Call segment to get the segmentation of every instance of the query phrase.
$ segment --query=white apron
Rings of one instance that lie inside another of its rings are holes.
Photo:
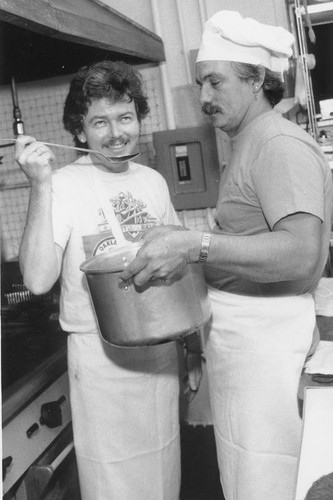
[[[175,342],[156,347],[129,349],[115,348],[102,341],[98,334],[75,334],[68,335],[68,362],[75,449],[78,466],[82,500],[175,500],[179,499],[180,481],[180,451],[178,399],[179,395],[178,363]]]
[[[314,301],[311,295],[288,297],[259,298],[236,295],[209,288],[213,314],[211,327],[207,326],[205,334],[205,346],[211,403],[221,481],[226,500],[293,500],[301,438],[302,422],[298,412],[297,391],[306,356],[311,346],[315,323]]]

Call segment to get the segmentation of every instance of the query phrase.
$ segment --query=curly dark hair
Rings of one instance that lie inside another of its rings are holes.
[[[282,81],[278,73],[272,71],[265,67],[248,64],[247,63],[231,62],[232,67],[239,78],[244,80],[253,79],[257,79],[260,75],[260,68],[264,68],[265,74],[264,82],[262,86],[264,93],[269,101],[272,107],[273,107],[281,101],[283,97],[285,89],[285,85]]]
[[[83,147],[77,137],[83,130],[83,121],[88,111],[89,106],[93,100],[104,98],[108,98],[113,102],[117,102],[127,97],[130,101],[134,101],[138,119],[140,123],[149,112],[148,99],[144,92],[142,76],[139,72],[129,65],[121,61],[112,61],[106,60],[91,65],[82,67],[73,78],[71,82],[69,91],[65,101],[63,116],[63,122],[65,129],[73,135],[76,146]]]

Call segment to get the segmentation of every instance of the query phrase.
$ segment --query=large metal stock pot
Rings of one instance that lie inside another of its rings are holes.
[[[104,253],[89,259],[82,264],[80,268],[85,273],[90,293],[101,335],[104,340],[116,346],[127,347],[136,347],[163,343],[192,333],[202,326],[209,320],[211,313],[207,289],[202,270],[199,264],[187,265],[182,274],[165,283],[160,279],[142,287],[137,287],[132,280],[123,283],[119,277],[121,273],[130,262],[134,259],[141,244],[137,243]]]

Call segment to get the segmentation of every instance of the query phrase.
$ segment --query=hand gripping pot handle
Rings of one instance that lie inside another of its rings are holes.
[[[125,283],[121,281],[119,277],[124,268],[134,259],[141,244],[136,243],[124,247],[118,248],[91,258],[84,262],[80,268],[85,274],[100,333],[103,339],[113,345],[121,347],[136,347],[159,344],[174,340],[194,332],[206,323],[211,315],[210,305],[207,288],[201,266],[197,264],[187,265],[182,273],[165,284],[160,279],[141,287],[136,286],[132,279]]]

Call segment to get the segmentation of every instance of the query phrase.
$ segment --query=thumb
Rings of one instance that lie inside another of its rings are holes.
[[[201,353],[191,352],[187,352],[186,357],[186,366],[188,377],[188,382],[189,386],[192,391],[197,391],[199,388],[202,376],[201,359]]]

